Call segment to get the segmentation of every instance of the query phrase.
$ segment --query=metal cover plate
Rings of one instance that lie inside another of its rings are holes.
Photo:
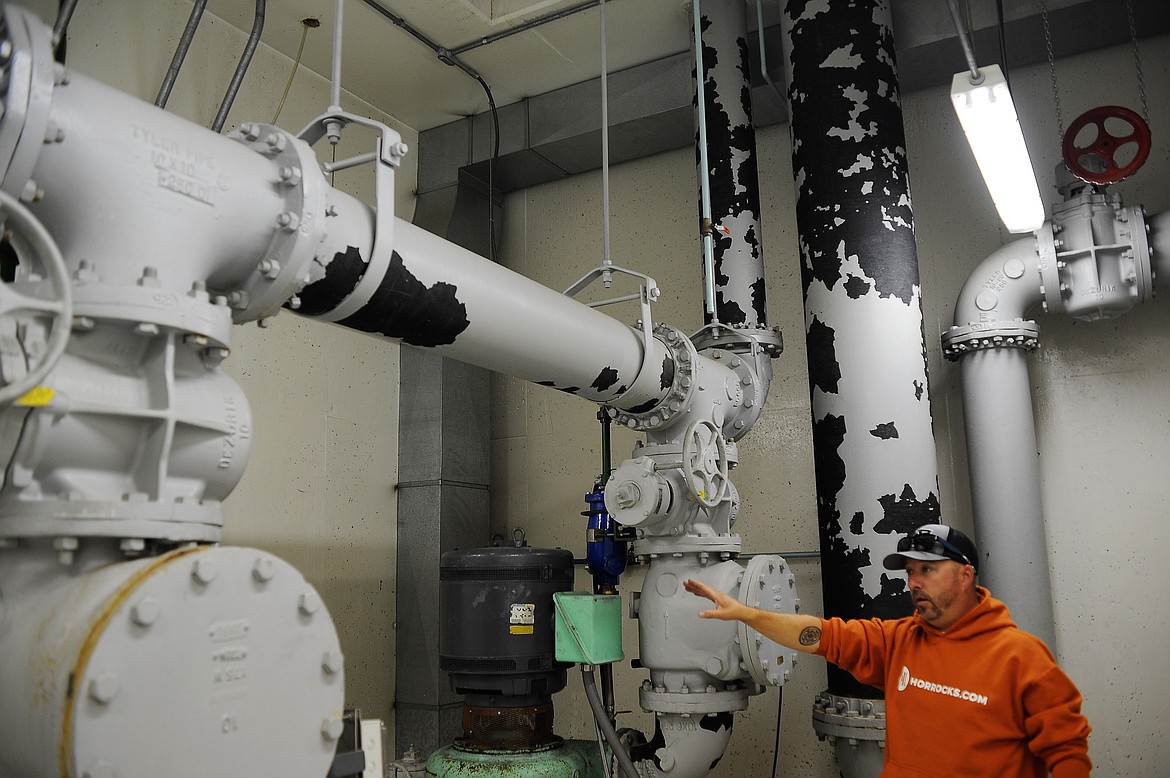
[[[747,564],[740,587],[738,600],[747,605],[775,612],[794,613],[799,610],[799,600],[796,595],[795,580],[783,558],[777,555],[761,555],[752,558]],[[738,623],[738,634],[747,670],[757,683],[782,686],[789,676],[797,660],[797,651],[784,647],[744,624]]]
[[[326,775],[341,731],[343,672],[338,636],[320,596],[290,564],[255,549],[210,547],[149,569],[138,581],[130,580],[95,621],[75,672],[74,697],[63,735],[72,752],[72,775],[191,778],[213,775]]]

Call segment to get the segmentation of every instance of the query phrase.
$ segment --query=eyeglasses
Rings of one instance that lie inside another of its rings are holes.
[[[974,566],[973,562],[961,551],[957,547],[938,536],[928,530],[920,530],[915,533],[902,538],[897,543],[897,552],[904,552],[911,549],[922,552],[934,554],[963,562],[968,565]]]

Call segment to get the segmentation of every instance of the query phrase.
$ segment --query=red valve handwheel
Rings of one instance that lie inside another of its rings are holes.
[[[1075,119],[1069,127],[1063,138],[1062,148],[1064,160],[1068,168],[1078,178],[1092,184],[1109,184],[1118,182],[1130,176],[1140,168],[1147,158],[1151,147],[1151,137],[1148,124],[1135,111],[1119,106],[1102,106],[1086,112]],[[1137,153],[1127,165],[1118,166],[1113,156],[1120,147],[1130,143],[1137,143]],[[1109,119],[1118,119],[1129,124],[1133,128],[1129,134],[1120,136],[1111,134],[1106,128],[1105,122]],[[1095,139],[1086,146],[1079,147],[1074,144],[1078,133],[1088,125],[1096,125],[1097,133]],[[1082,163],[1082,158],[1089,153],[1098,155],[1105,163],[1105,170],[1099,172],[1091,170]]]

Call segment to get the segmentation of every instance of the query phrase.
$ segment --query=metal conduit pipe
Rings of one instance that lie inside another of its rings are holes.
[[[241,85],[260,40],[264,24],[266,8],[266,0],[256,0],[253,26],[241,57],[230,83],[227,91],[211,127],[213,131],[220,132],[226,122],[227,116]]]
[[[170,65],[162,83],[154,104],[164,109],[198,27],[208,0],[197,0],[194,4]]]
[[[609,745],[621,769],[622,775],[626,778],[639,778],[639,773],[613,727],[608,713],[599,694],[591,665],[582,665],[581,670],[584,688],[587,700],[593,712],[599,731]]]
[[[55,49],[65,37],[74,12],[75,12],[78,0],[63,0],[60,4],[57,17],[52,31],[51,40],[51,44]]]
[[[879,563],[901,534],[939,518],[937,468],[929,402],[918,270],[889,3],[873,1],[854,3],[785,3],[782,23],[788,43],[787,68],[812,413],[814,456],[826,616],[847,618],[898,618],[911,612],[903,581],[886,573]],[[884,730],[879,693],[830,665],[827,690],[814,705],[814,729],[834,742],[844,775],[875,775],[881,771]]]

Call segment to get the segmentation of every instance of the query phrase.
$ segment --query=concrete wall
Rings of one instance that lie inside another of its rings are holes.
[[[321,592],[337,626],[346,658],[347,703],[361,707],[364,716],[391,720],[394,691],[393,645],[396,520],[394,487],[397,480],[398,345],[284,312],[267,328],[235,327],[233,353],[224,368],[243,385],[254,413],[254,446],[244,480],[226,503],[225,544],[256,546],[280,555],[302,571]],[[153,103],[192,6],[180,0],[88,0],[80,3],[70,26],[67,63],[71,68]],[[214,117],[245,44],[246,34],[207,12],[168,103],[168,109],[206,127]],[[292,66],[290,58],[260,45],[224,130],[247,120],[271,122]],[[295,132],[324,110],[329,100],[329,83],[301,68],[277,124]],[[413,210],[414,167],[408,156],[397,182],[396,215],[409,219]],[[364,168],[337,174],[336,185],[368,201],[372,196],[373,170]],[[342,107],[393,125],[412,146],[418,135],[385,114],[343,92]],[[338,158],[370,149],[370,136],[351,129],[338,150]],[[57,2],[32,7],[51,23]],[[300,23],[268,16],[267,25]]]
[[[1164,519],[1169,499],[1162,469],[1170,454],[1170,305],[1165,288],[1158,300],[1124,319],[1092,324],[1039,317],[1043,347],[1031,361],[1058,632],[1058,657],[1085,695],[1085,709],[1094,728],[1090,748],[1100,775],[1153,776],[1163,774],[1170,748],[1163,734],[1170,721],[1170,680],[1155,659],[1170,638],[1170,607],[1160,597],[1158,566],[1170,546]],[[943,361],[938,338],[950,324],[956,294],[979,261],[1013,237],[1003,231],[951,109],[945,88],[904,96],[908,150],[920,262],[943,516],[968,531],[972,524],[957,366]],[[732,473],[744,502],[738,527],[748,551],[777,552],[816,549],[817,538],[802,305],[795,236],[792,175],[787,127],[771,127],[758,135],[770,322],[782,326],[786,341],[764,416],[740,447],[741,466]],[[549,389],[497,377],[493,386],[493,523],[498,532],[522,525],[533,545],[570,547],[579,558],[584,552],[582,497],[601,466],[595,408]],[[687,149],[623,165],[611,171],[613,261],[653,275],[664,289],[654,317],[690,331],[702,325],[694,153]],[[512,194],[506,199],[503,262],[555,288],[564,288],[602,259],[601,174],[590,174]],[[1114,189],[1152,214],[1170,209],[1170,148],[1163,139],[1170,124],[1170,36],[1140,44],[1156,147],[1144,169]],[[1131,47],[1124,46],[1058,62],[1057,77],[1065,123],[1098,104],[1121,104],[1141,110]],[[823,778],[838,775],[830,747],[817,742],[809,724],[812,698],[825,684],[823,660],[804,657],[785,693],[778,775]],[[1059,157],[1052,85],[1047,66],[1012,72],[1012,84],[1044,197],[1055,201],[1053,169]],[[776,735],[777,692],[773,689],[738,717],[730,749],[715,776],[770,775]],[[559,734],[570,737],[592,737],[579,679],[556,699]],[[620,725],[650,729],[650,717],[638,711],[636,689],[645,671],[618,669],[618,704]],[[793,562],[805,612],[821,612],[819,568],[816,561]],[[614,463],[629,455],[634,437],[615,433]],[[641,586],[637,568],[622,582],[627,595]],[[636,655],[636,627],[627,623],[627,656]],[[637,311],[614,311],[632,323]],[[590,586],[586,575],[578,574],[578,589]]]

